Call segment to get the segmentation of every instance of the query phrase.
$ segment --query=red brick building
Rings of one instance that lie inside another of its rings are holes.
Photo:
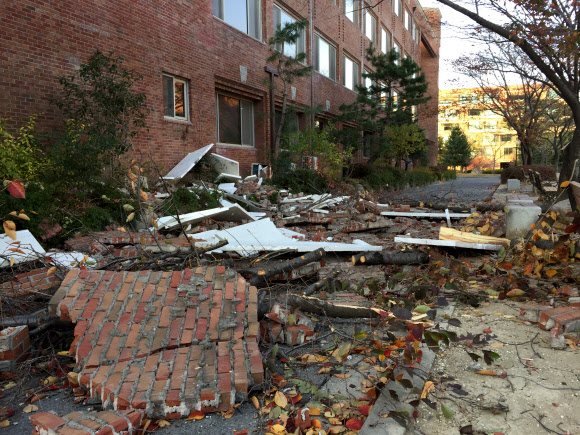
[[[236,0],[110,1],[98,0],[5,0],[0,5],[0,117],[10,118],[9,125],[20,125],[27,116],[39,113],[38,129],[48,130],[61,125],[58,109],[49,102],[59,92],[58,77],[73,74],[97,48],[105,53],[112,51],[125,58],[127,66],[144,76],[138,90],[145,91],[151,112],[147,120],[148,130],[139,134],[137,144],[142,149],[151,152],[164,169],[169,169],[186,154],[210,143],[216,143],[216,153],[239,161],[242,175],[250,173],[252,163],[267,162],[270,146],[270,91],[266,81],[270,75],[265,69],[269,52],[267,41],[273,34],[275,24],[303,18],[311,23],[294,50],[305,50],[308,64],[315,67],[311,77],[302,78],[294,84],[291,103],[301,107],[321,104],[326,110],[316,117],[332,120],[341,104],[355,100],[354,84],[359,83],[365,68],[364,49],[373,41],[382,50],[396,48],[405,56],[410,56],[422,67],[428,78],[430,102],[419,111],[419,124],[425,129],[430,145],[430,160],[436,162],[440,15],[437,9],[423,9],[416,0],[369,1],[363,9],[358,0]],[[278,92],[275,99],[276,108],[281,104]]]

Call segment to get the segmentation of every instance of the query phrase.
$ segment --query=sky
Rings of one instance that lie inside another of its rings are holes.
[[[465,36],[467,27],[474,22],[461,14],[435,0],[420,0],[421,6],[438,8],[441,12],[442,16],[442,28],[440,58],[439,89],[446,89],[473,87],[477,87],[477,84],[466,77],[455,72],[453,68],[452,62],[460,56],[467,55],[478,49],[472,41],[468,40]]]

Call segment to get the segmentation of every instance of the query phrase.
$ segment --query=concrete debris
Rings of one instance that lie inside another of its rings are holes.
[[[0,234],[0,268],[35,260],[44,257],[46,252],[29,230],[22,230],[20,231],[16,231],[16,240],[13,240],[5,234]]]

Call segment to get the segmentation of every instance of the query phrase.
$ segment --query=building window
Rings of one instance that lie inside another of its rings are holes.
[[[373,84],[373,80],[369,77],[365,77],[364,80],[364,85],[369,91]],[[365,73],[368,74],[369,74],[369,71],[366,71],[365,69]]]
[[[297,55],[305,52],[305,29],[302,29],[296,43],[284,43],[284,55],[291,57],[296,57]],[[278,6],[274,5],[274,27],[275,31],[283,28],[286,24],[291,23],[295,23],[297,19],[295,19],[284,11]],[[276,47],[277,50],[281,52],[283,47],[279,43]]]
[[[188,120],[188,115],[189,111],[188,104],[188,90],[187,81],[167,75],[163,75],[163,89],[164,111],[164,117],[182,120]]]
[[[365,35],[373,44],[376,43],[376,19],[369,11],[365,11]]]
[[[503,134],[505,135],[501,135],[501,142],[510,142],[512,139],[512,135],[508,134]]]
[[[398,100],[398,94],[396,91],[392,90],[392,105],[394,110],[397,110]]]
[[[358,7],[359,0],[343,0],[343,5],[345,16],[350,20],[356,25],[359,26],[359,20],[360,10]]]
[[[402,16],[402,0],[393,0],[393,11],[400,19]]]
[[[469,109],[469,116],[480,116],[481,112],[481,110],[479,109]]]
[[[383,27],[381,27],[381,51],[386,54],[386,53],[390,51],[391,47],[391,34]]]
[[[314,69],[323,75],[333,80],[336,80],[336,48],[317,35],[314,36]]]
[[[213,15],[239,30],[257,39],[261,39],[261,18],[260,14],[261,8],[261,0],[213,0]]]
[[[412,30],[412,16],[408,9],[405,9],[404,12],[405,15],[404,20],[405,27],[407,31],[411,32]]]
[[[416,22],[417,21],[413,21],[413,38],[416,44],[418,44],[420,39],[419,27],[418,26]]]
[[[252,102],[224,95],[217,94],[218,142],[226,144],[243,145],[254,146],[254,108]]]
[[[393,50],[399,55],[397,60],[396,62],[399,66],[401,63],[401,59],[402,55],[401,50],[401,46],[396,42],[394,42],[393,46]]]
[[[504,156],[513,155],[514,153],[514,148],[512,147],[508,148],[504,148]]]
[[[343,56],[343,85],[347,88],[351,90],[355,90],[355,86],[359,84],[359,79],[358,75],[359,71],[358,64],[346,56]]]

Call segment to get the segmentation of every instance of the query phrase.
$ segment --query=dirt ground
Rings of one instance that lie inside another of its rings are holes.
[[[482,369],[488,368],[501,376],[489,376],[476,373],[473,361],[466,351],[465,345],[461,342],[441,350],[432,368],[431,379],[437,386],[428,396],[444,404],[452,411],[453,415],[447,419],[440,413],[421,403],[415,429],[417,433],[428,435],[481,434],[580,434],[580,351],[571,349],[557,350],[550,348],[550,334],[535,325],[526,324],[518,319],[520,304],[506,301],[494,301],[475,308],[458,305],[453,316],[462,322],[461,327],[449,328],[461,336],[470,333],[475,335],[491,328],[489,344],[483,348],[497,352],[501,357],[489,366],[479,359]],[[474,347],[470,352],[481,354],[479,347]]]

